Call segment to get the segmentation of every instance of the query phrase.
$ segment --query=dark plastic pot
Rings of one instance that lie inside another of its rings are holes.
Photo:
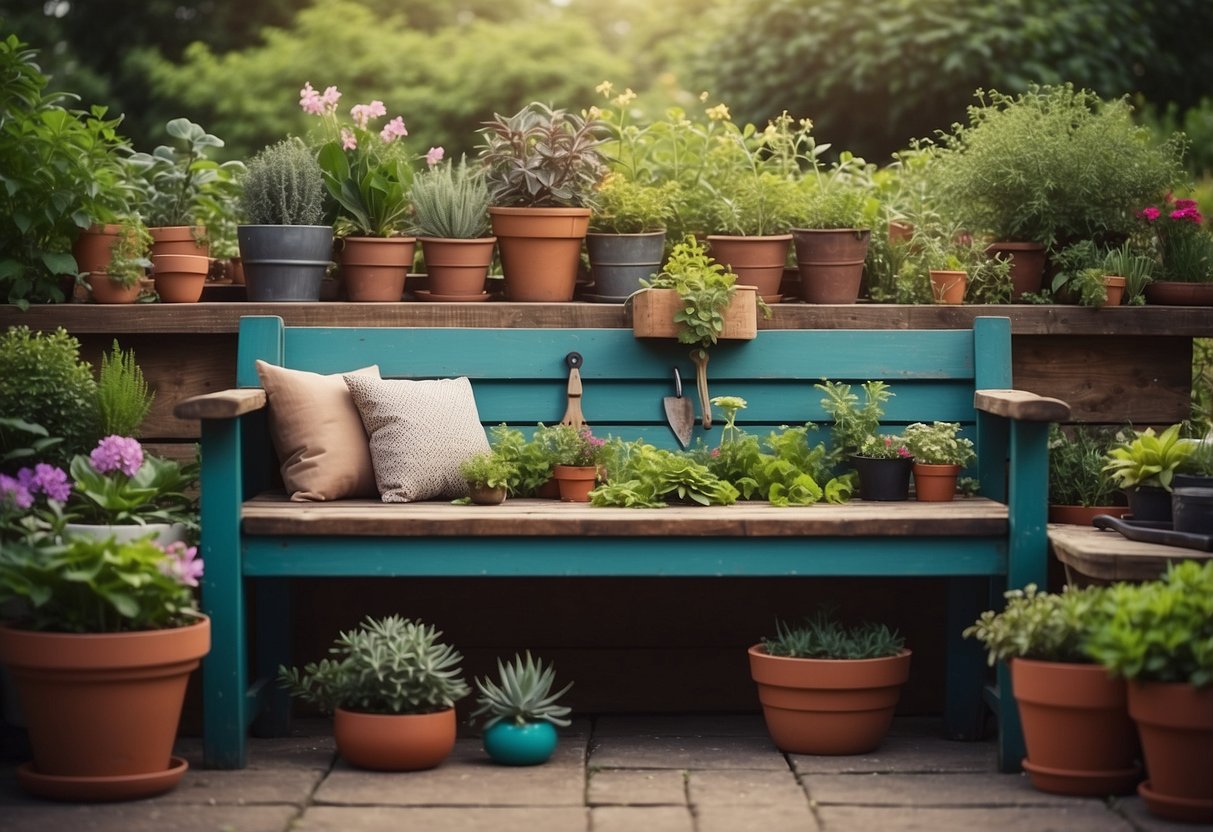
[[[651,233],[623,234],[589,233],[586,242],[594,286],[593,293],[595,299],[621,301],[641,288],[640,279],[649,279],[661,270],[664,250],[665,231]]]
[[[1135,487],[1125,490],[1133,520],[1170,522],[1172,518],[1171,509],[1171,493],[1162,487]]]
[[[1172,503],[1173,525],[1175,531],[1189,533],[1207,535],[1213,534],[1213,488],[1176,487],[1172,493]]]
[[[851,456],[850,460],[859,477],[859,497],[867,501],[904,501],[908,499],[909,481],[913,465],[912,458],[898,459],[888,459]]]
[[[327,226],[242,225],[238,227],[238,240],[246,278],[247,299],[251,302],[306,302],[319,300],[320,286],[332,256],[332,228]]]

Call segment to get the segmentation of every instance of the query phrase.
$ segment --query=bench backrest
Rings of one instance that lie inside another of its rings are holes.
[[[280,317],[241,318],[237,375],[238,387],[259,387],[253,360],[325,374],[342,372],[375,363],[385,378],[423,379],[464,376],[472,381],[481,420],[487,427],[505,422],[523,428],[559,422],[565,412],[568,369],[565,358],[570,351],[582,354],[582,411],[596,434],[645,439],[662,447],[674,447],[674,439],[666,424],[662,398],[674,395],[672,368],[680,369],[684,393],[700,414],[689,347],[666,339],[638,339],[627,329],[359,328],[285,327]],[[748,402],[737,423],[761,436],[770,428],[809,421],[827,426],[830,420],[821,407],[822,393],[813,385],[825,378],[858,385],[867,380],[886,380],[894,394],[882,423],[892,431],[912,421],[956,421],[973,430],[973,390],[1011,387],[1010,322],[1007,318],[977,317],[972,330],[762,330],[755,341],[723,341],[709,351],[709,394],[740,396]],[[697,425],[695,434],[714,444],[720,431],[705,432]]]

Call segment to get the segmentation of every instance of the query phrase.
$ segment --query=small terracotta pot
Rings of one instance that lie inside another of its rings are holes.
[[[888,224],[887,235],[888,243],[895,245],[903,245],[909,243],[912,239],[914,231],[914,225],[908,221],[894,220],[890,220]]]
[[[754,236],[708,235],[707,240],[710,254],[717,262],[729,266],[737,277],[737,285],[755,286],[760,296],[770,302],[779,296],[783,272],[792,238],[791,233],[782,235]]]
[[[954,270],[929,270],[929,276],[932,288],[932,293],[936,303],[947,304],[962,304],[967,284],[967,272]]]
[[[544,208],[490,207],[489,211],[501,258],[506,300],[520,302],[567,302],[573,300],[583,239],[588,231],[590,208]]]
[[[919,463],[915,461],[913,469],[916,497],[917,501],[950,501],[954,499],[956,488],[956,482],[961,469],[960,465]]]
[[[1012,302],[1018,301],[1024,293],[1038,293],[1042,287],[1046,253],[1043,245],[1037,243],[1017,242],[994,242],[987,247],[986,252],[992,256],[1001,255],[1010,260],[1011,265],[1012,295]]]
[[[193,255],[153,255],[153,273],[156,291],[163,303],[197,303],[201,297],[210,265],[209,258]]]
[[[1190,684],[1131,681],[1128,685],[1128,709],[1138,728],[1149,778],[1138,790],[1151,812],[1161,817],[1188,822],[1213,823],[1213,685],[1198,689]]]
[[[844,304],[855,303],[858,298],[871,231],[856,229],[793,229],[792,233],[801,280],[801,296],[807,303]]]
[[[408,271],[412,264],[416,241],[416,237],[348,237],[343,240],[340,258],[342,279],[348,299],[353,302],[398,302],[402,300]]]
[[[495,236],[475,239],[420,238],[428,279],[428,286],[431,296],[454,300],[483,295],[485,290],[485,282],[496,242]]]
[[[78,271],[92,273],[106,273],[112,260],[112,249],[118,241],[122,231],[122,226],[117,224],[106,224],[104,225],[94,225],[80,232],[72,248],[72,252],[77,264]]]
[[[118,282],[111,280],[105,273],[95,273],[83,278],[89,286],[92,302],[100,304],[131,304],[136,302],[139,296],[141,288],[138,282],[130,286],[125,286]]]
[[[1126,278],[1114,275],[1105,275],[1103,278],[1106,294],[1105,306],[1116,306],[1121,305],[1126,285]]]
[[[338,708],[334,712],[334,734],[338,751],[350,764],[361,768],[384,771],[413,771],[435,768],[453,751],[456,738],[456,716],[453,708],[433,713],[396,715],[365,714]]]
[[[555,465],[553,471],[553,477],[557,482],[559,487],[561,500],[571,502],[589,502],[589,492],[595,487],[599,473],[597,466],[581,466]]]
[[[204,234],[205,230],[201,227],[178,226],[154,227],[148,229],[153,241],[151,252],[151,256],[173,254],[209,257],[209,246],[198,241]]]

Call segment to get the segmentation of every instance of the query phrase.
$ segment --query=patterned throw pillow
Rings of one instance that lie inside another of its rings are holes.
[[[467,378],[417,381],[405,380],[386,380],[351,374],[344,377],[370,439],[370,450],[379,491],[384,502],[409,502],[434,498],[452,498],[467,495],[467,485],[459,471],[462,461],[477,453],[488,452],[490,447],[479,418],[471,385]]]
[[[294,501],[326,501],[352,497],[372,497],[378,495],[366,432],[342,375],[326,375],[284,368],[257,360],[256,370],[267,395],[271,435],[278,457],[286,491]],[[379,369],[377,365],[354,371],[356,375],[379,379]]]

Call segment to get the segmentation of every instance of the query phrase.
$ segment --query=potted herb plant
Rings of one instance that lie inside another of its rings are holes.
[[[1156,238],[1160,264],[1158,279],[1146,287],[1146,300],[1153,304],[1190,305],[1213,305],[1213,234],[1205,227],[1204,219],[1194,199],[1174,199],[1169,193],[1160,206],[1148,206],[1137,213]]]
[[[913,468],[916,496],[918,501],[951,501],[955,495],[957,478],[963,468],[973,463],[976,458],[972,441],[959,435],[960,424],[935,421],[930,424],[914,423],[907,426],[903,432],[904,442],[914,459]]]
[[[871,192],[870,171],[864,161],[844,152],[836,165],[825,170],[813,156],[813,173],[803,179],[802,200],[796,227],[792,229],[803,300],[812,303],[853,303],[858,299],[871,231],[878,205]]]
[[[673,195],[677,188],[676,183],[653,184],[634,181],[621,172],[611,172],[603,181],[597,193],[586,240],[593,287],[593,300],[605,302],[621,302],[641,287],[641,280],[649,279],[661,270],[666,237],[665,224],[672,217]]]
[[[752,679],[756,682],[768,732],[778,748],[787,753],[840,755],[866,753],[878,747],[889,729],[902,686],[908,678],[911,652],[904,647],[904,638],[883,624],[865,623],[852,627],[844,626],[824,611],[796,626],[776,622],[776,635],[748,648]]]
[[[1048,485],[1049,505],[1048,522],[1084,525],[1089,526],[1095,516],[1103,514],[1120,517],[1129,512],[1121,493],[1103,470],[1108,452],[1116,441],[1115,432],[1079,424],[1063,432],[1061,427],[1055,424],[1050,426]]]
[[[136,302],[143,289],[142,282],[146,274],[146,269],[153,264],[148,257],[153,240],[138,214],[123,216],[119,222],[107,227],[114,230],[112,241],[108,246],[102,245],[104,252],[95,254],[86,250],[81,251],[82,262],[81,271],[89,273],[84,277],[93,302],[107,304]]]
[[[210,620],[198,613],[194,592],[204,567],[194,548],[178,542],[162,549],[146,537],[131,541],[88,537],[60,538],[61,515],[72,488],[65,471],[40,463],[13,476],[0,475],[0,605],[15,619],[0,625],[0,659],[14,680],[35,759],[17,768],[17,780],[28,792],[53,799],[90,801],[132,799],[165,792],[177,784],[189,765],[172,753],[188,677],[210,647]]]
[[[501,454],[493,450],[493,452],[474,454],[460,464],[460,472],[468,484],[470,502],[480,505],[499,505],[506,499],[510,483],[517,475],[518,469]]]
[[[1130,791],[1141,777],[1141,767],[1135,763],[1137,744],[1133,726],[1127,712],[1125,682],[1112,677],[1088,652],[1087,643],[1093,633],[1105,625],[1110,611],[1105,598],[1112,591],[1103,587],[1067,588],[1060,594],[1039,593],[1034,585],[1005,592],[1006,604],[1001,611],[989,610],[963,632],[965,637],[975,637],[985,646],[991,667],[998,661],[1009,661],[1012,691],[1019,711],[1028,756],[1023,765],[1034,787],[1044,791],[1070,795],[1103,796]]]
[[[334,731],[338,752],[352,765],[373,770],[410,771],[437,767],[453,751],[456,735],[455,703],[470,692],[460,672],[461,654],[451,646],[438,641],[442,632],[422,622],[393,615],[379,620],[368,616],[357,629],[340,633],[329,652],[339,657],[305,665],[304,669],[279,667],[279,681],[290,693],[334,714]]]
[[[1139,305],[1145,302],[1145,289],[1152,282],[1156,264],[1154,258],[1136,249],[1131,242],[1126,242],[1108,251],[1103,261],[1103,271],[1105,276],[1116,276],[1124,279],[1123,290],[1118,303],[1129,305]],[[1113,300],[1113,291],[1109,289],[1107,305],[1117,305]]]
[[[556,727],[569,727],[569,707],[556,703],[572,686],[572,682],[553,694],[551,689],[555,679],[554,668],[531,656],[528,650],[524,657],[517,654],[509,665],[497,660],[498,679],[480,678],[475,679],[478,707],[472,714],[473,718],[485,715],[483,741],[484,749],[494,761],[502,765],[525,766],[542,764],[550,758],[558,742]]]
[[[1167,428],[1159,435],[1151,428],[1134,432],[1132,437],[1110,449],[1105,458],[1104,470],[1112,481],[1124,490],[1134,519],[1167,522],[1171,521],[1171,502],[1172,478],[1195,448],[1195,442],[1180,435],[1182,425],[1176,424]]]
[[[556,462],[551,476],[558,481],[561,501],[569,502],[589,502],[589,494],[599,479],[604,479],[605,440],[595,437],[587,427],[579,429],[565,425],[552,427],[551,439],[554,445]]]
[[[414,180],[411,196],[414,210],[413,230],[420,240],[428,278],[428,291],[415,293],[418,298],[437,301],[471,301],[486,300],[485,283],[497,239],[490,235],[488,190],[482,170],[468,165],[465,157],[456,165],[450,161],[442,162],[419,174]]]
[[[1114,674],[1128,680],[1128,712],[1137,725],[1149,779],[1137,788],[1151,813],[1173,820],[1201,823],[1213,823],[1213,782],[1207,774],[1213,769],[1213,561],[1171,563],[1161,580],[1119,585],[1107,596],[1107,618],[1092,633],[1088,648],[1092,656]]]
[[[323,218],[324,183],[322,171],[313,153],[298,139],[287,139],[265,148],[251,159],[243,183],[243,211],[246,222],[237,229],[249,300],[254,302],[315,301],[319,299],[320,287],[331,258],[333,233],[332,226],[319,224]]]
[[[534,101],[509,118],[497,114],[480,130],[483,138],[481,157],[487,167],[493,232],[497,235],[508,301],[563,302],[573,299],[582,241],[587,232],[594,189],[605,172],[598,123],[561,109],[555,109]]]
[[[858,474],[859,496],[865,500],[888,501],[903,501],[908,499],[909,481],[914,459],[902,436],[879,433],[879,423],[884,414],[884,404],[894,395],[883,381],[868,381],[863,384],[864,404],[860,406],[858,397],[847,384],[827,380],[815,386],[823,392],[822,407],[834,420],[832,440],[836,462],[845,456]]]
[[[612,442],[607,445],[607,452],[613,456],[610,469],[611,481],[595,489],[590,498],[592,505],[637,508],[658,508],[674,502],[692,505],[731,505],[739,498],[738,489],[714,473],[703,463],[684,453],[657,448],[640,440],[629,443]]]

